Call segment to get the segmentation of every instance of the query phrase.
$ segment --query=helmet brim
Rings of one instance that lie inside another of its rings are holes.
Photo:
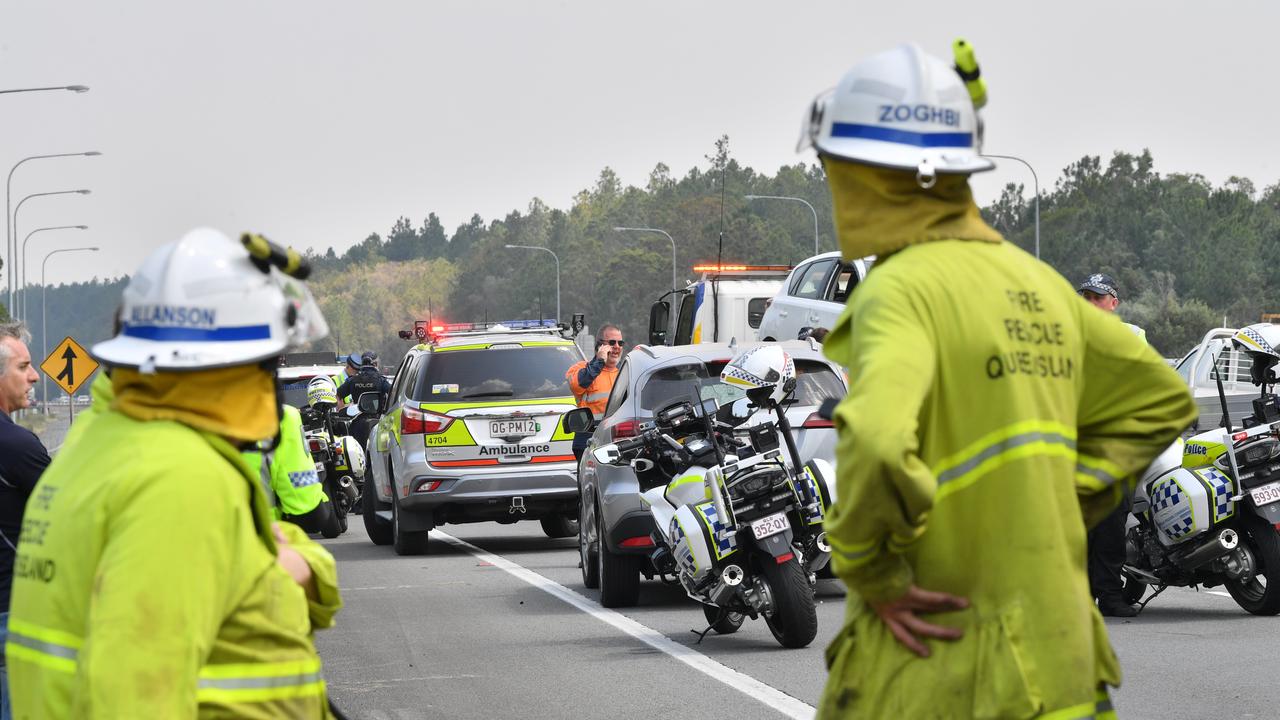
[[[133,368],[153,368],[158,371],[190,371],[253,364],[281,355],[286,349],[284,341],[270,339],[230,342],[160,342],[121,335],[94,345],[91,350],[91,356],[109,366]]]
[[[819,154],[832,156],[841,160],[875,166],[914,172],[919,168],[919,163],[908,165],[903,162],[904,153],[900,144],[891,142],[860,138],[833,138],[825,139],[815,147]],[[936,172],[942,174],[971,174],[995,169],[995,162],[964,147],[922,147],[919,151],[919,161],[928,161]]]

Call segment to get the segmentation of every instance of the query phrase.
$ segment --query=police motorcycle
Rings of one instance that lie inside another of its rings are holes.
[[[794,362],[777,345],[750,349],[724,367],[720,382],[747,389],[748,399],[759,408],[773,412],[777,420],[754,423],[740,439],[735,432],[734,412],[720,413],[715,399],[700,400],[694,384],[689,401],[677,401],[657,411],[653,425],[637,436],[595,449],[596,461],[635,469],[643,500],[653,517],[655,550],[649,559],[664,579],[672,574],[690,597],[702,605],[710,629],[722,634],[737,632],[746,617],[763,618],[777,641],[786,648],[806,647],[817,634],[814,573],[829,561],[830,550],[820,523],[831,502],[834,477],[830,464],[818,459],[802,466],[781,403],[795,388]]]
[[[355,439],[346,434],[346,421],[338,411],[334,410],[337,401],[336,388],[329,377],[316,377],[309,382],[307,391],[308,407],[300,409],[306,441],[327,496],[331,499],[338,522],[336,532],[331,530],[323,533],[325,537],[334,537],[346,531],[348,526],[347,515],[360,507],[361,498],[366,468],[366,457],[363,449]]]
[[[1220,376],[1218,382],[1224,426],[1175,443],[1152,463],[1136,488],[1126,537],[1127,555],[1123,570],[1125,599],[1137,603],[1150,585],[1157,588],[1156,594],[1171,586],[1224,586],[1233,599],[1246,611],[1259,616],[1280,614],[1280,481],[1280,397],[1271,392],[1277,381],[1277,363],[1280,359],[1280,326],[1263,323],[1240,329],[1231,343],[1251,359],[1251,381],[1260,387],[1260,397],[1253,401],[1253,413],[1239,429],[1232,427]]]

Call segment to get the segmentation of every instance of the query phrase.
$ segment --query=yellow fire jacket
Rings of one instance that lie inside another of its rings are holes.
[[[829,356],[849,369],[850,393],[836,410],[838,499],[826,522],[837,573],[851,589],[845,626],[827,651],[830,676],[819,712],[823,718],[1007,718],[1104,716],[1109,706],[1099,686],[1120,684],[1120,669],[1089,591],[1086,569],[1085,529],[1112,509],[1145,466],[1195,418],[1196,408],[1184,384],[1151,348],[1115,317],[1089,306],[1057,272],[1006,242],[980,220],[963,178],[940,176],[938,187],[925,199],[910,174],[827,162],[845,257],[880,253],[881,260],[855,292],[823,347]],[[931,658],[918,658],[900,645],[865,602],[897,598],[912,585],[969,598],[966,610],[926,616],[929,621],[965,631],[956,642],[929,642]],[[882,200],[849,211],[850,197]],[[866,207],[880,211],[874,219],[859,222]]]
[[[137,421],[115,410],[99,413],[74,444],[63,449],[41,479],[31,500],[19,549],[6,652],[15,718],[324,718],[329,713],[311,632],[331,625],[340,604],[334,559],[293,525],[280,523],[292,547],[301,552],[313,571],[319,598],[313,602],[277,562],[270,511],[258,480],[229,442],[172,421]]]

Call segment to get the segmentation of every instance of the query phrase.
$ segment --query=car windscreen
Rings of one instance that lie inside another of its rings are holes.
[[[642,409],[651,412],[681,400],[691,399],[691,394],[696,387],[700,400],[715,398],[721,406],[745,397],[745,389],[721,383],[718,378],[726,362],[682,364],[663,368],[651,374],[641,390],[639,404]],[[791,399],[797,404],[807,406],[818,406],[828,398],[840,399],[846,394],[843,382],[827,364],[811,360],[796,360],[797,388]]]
[[[414,386],[412,399],[425,402],[445,402],[564,397],[571,395],[565,372],[581,358],[574,346],[512,347],[468,350],[444,350],[431,353],[420,366],[418,381]]]

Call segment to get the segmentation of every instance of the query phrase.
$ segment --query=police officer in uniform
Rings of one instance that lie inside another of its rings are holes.
[[[360,371],[337,388],[338,399],[350,398],[352,402],[358,404],[361,396],[366,393],[375,393],[379,396],[378,409],[379,414],[385,408],[391,387],[389,382],[378,372],[375,354],[366,351],[361,357]],[[370,431],[378,416],[363,413],[351,423],[350,434],[364,447]],[[340,401],[339,407],[344,407]]]

